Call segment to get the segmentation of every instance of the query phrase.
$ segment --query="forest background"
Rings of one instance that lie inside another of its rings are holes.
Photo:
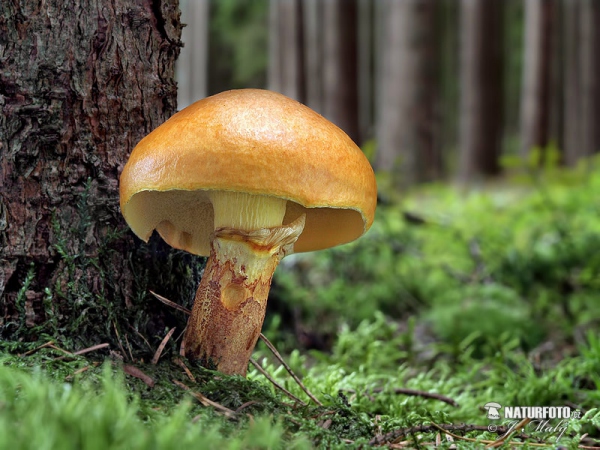
[[[507,422],[490,431],[484,404],[567,406],[578,413],[562,434],[525,424],[510,439],[543,445],[595,446],[599,437],[600,309],[600,181],[595,154],[600,150],[600,2],[593,0],[181,0],[181,19],[175,1],[128,3],[116,0],[112,6],[83,2],[71,11],[60,1],[0,4],[0,327],[3,366],[0,375],[0,444],[10,448],[82,448],[76,446],[167,448],[200,442],[209,447],[251,448],[391,446],[478,446],[505,434]],[[193,366],[194,383],[176,358],[186,313],[157,301],[151,290],[189,309],[204,260],[170,249],[155,235],[147,245],[133,237],[118,211],[118,174],[136,142],[178,110],[198,99],[230,88],[270,88],[299,100],[340,126],[360,145],[376,171],[379,189],[377,218],[370,232],[355,243],[331,250],[286,258],[275,274],[264,331],[322,404],[298,408],[261,376],[260,367],[305,403],[311,402],[262,344],[257,347],[248,380],[223,378]],[[160,364],[149,364],[164,341]],[[89,360],[72,354],[91,349]],[[228,410],[210,407],[206,397]]]
[[[449,0],[383,1],[355,0],[340,1],[290,0],[263,2],[225,1],[212,4],[208,15],[208,2],[183,1],[184,21],[190,18],[182,39],[189,42],[178,61],[179,103],[182,108],[197,98],[232,88],[259,87],[273,89],[305,103],[337,124],[368,152],[377,170],[393,173],[397,183],[403,186],[440,179],[475,181],[499,173],[520,158],[532,157],[532,150],[539,149],[541,159],[551,158],[571,167],[600,148],[599,107],[598,4],[592,1],[544,1],[494,0],[486,2]]]

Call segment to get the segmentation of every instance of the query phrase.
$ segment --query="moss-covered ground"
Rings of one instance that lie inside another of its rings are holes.
[[[353,244],[322,252],[286,258],[277,271],[264,332],[321,405],[311,400],[261,342],[253,357],[271,377],[303,402],[297,402],[276,387],[251,365],[247,379],[221,375],[178,360],[175,332],[157,364],[150,362],[153,352],[129,352],[125,330],[109,345],[77,357],[63,352],[79,350],[68,336],[46,333],[38,342],[2,341],[0,350],[0,448],[23,449],[336,448],[367,448],[374,445],[392,448],[480,448],[504,435],[513,425],[519,424],[501,445],[505,447],[600,448],[600,220],[600,175],[581,170],[569,172],[549,170],[536,175],[481,187],[474,192],[442,185],[421,188],[399,201],[385,192],[385,180],[381,180],[381,202],[372,231]],[[505,407],[548,406],[569,407],[571,418],[524,421],[504,418]],[[487,419],[486,403],[502,404],[500,420]],[[157,348],[155,337],[148,337],[147,347]],[[122,350],[113,342],[124,342]]]

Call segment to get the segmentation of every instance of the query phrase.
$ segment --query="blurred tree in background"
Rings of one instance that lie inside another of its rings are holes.
[[[461,181],[467,181],[481,175],[496,175],[500,169],[499,160],[502,130],[503,80],[502,74],[503,60],[502,42],[503,22],[503,8],[504,0],[462,0],[460,4],[460,83],[461,91],[460,112],[459,174]]]
[[[597,77],[600,67],[600,2],[587,0],[384,0],[255,0],[204,0],[209,3],[208,38],[202,43],[192,29],[205,27],[202,17],[183,11],[183,22],[189,24],[183,39],[189,34],[194,54],[209,50],[205,66],[208,94],[232,88],[261,87],[278,91],[305,103],[343,128],[365,151],[379,172],[388,172],[397,187],[451,177],[473,182],[543,154],[545,149],[554,148],[563,164],[574,165],[600,149],[600,96]],[[185,48],[179,63],[179,88],[186,90],[189,63]]]
[[[435,105],[438,92],[435,74],[436,70],[435,20],[436,6],[435,0],[412,0],[400,1],[389,0],[380,3],[382,23],[382,36],[380,44],[380,65],[379,82],[377,138],[378,148],[375,160],[376,169],[395,173],[394,180],[396,185],[402,186],[439,178],[442,169],[440,156],[435,138],[436,128]]]

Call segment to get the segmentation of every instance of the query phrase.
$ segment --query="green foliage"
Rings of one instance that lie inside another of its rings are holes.
[[[394,202],[379,206],[374,226],[364,237],[348,245],[316,253],[300,255],[282,265],[275,274],[274,296],[298,307],[304,328],[334,333],[343,323],[355,327],[365,319],[371,320],[378,310],[401,322],[416,314],[420,323],[428,325],[435,339],[441,341],[452,354],[460,351],[460,344],[466,340],[476,346],[475,355],[494,354],[502,343],[516,339],[520,348],[527,351],[536,347],[552,332],[554,338],[569,339],[575,329],[591,325],[600,312],[597,297],[599,288],[600,258],[600,201],[596,193],[600,190],[600,174],[587,172],[584,168],[571,172],[559,171],[550,166],[544,170],[536,170],[527,182],[520,176],[513,185],[491,186],[482,191],[465,192],[451,187],[431,186],[414,193],[400,203]]]
[[[156,382],[152,389],[138,379],[121,375],[118,363],[98,367],[85,359],[59,360],[56,350],[45,348],[22,358],[9,353],[33,351],[39,343],[0,342],[5,355],[0,370],[0,432],[7,448],[164,448],[201,446],[208,448],[364,448],[388,433],[409,427],[431,427],[421,433],[408,432],[402,437],[417,446],[434,440],[438,431],[432,424],[469,424],[480,428],[458,434],[474,441],[460,441],[460,448],[482,448],[483,441],[499,437],[485,428],[490,423],[481,407],[491,401],[507,406],[569,406],[582,416],[565,422],[566,431],[557,444],[555,435],[528,427],[523,431],[534,440],[575,449],[586,432],[591,446],[599,438],[600,336],[597,331],[600,260],[597,253],[600,246],[600,175],[584,171],[562,172],[553,168],[533,171],[528,182],[520,175],[511,186],[493,184],[482,191],[466,192],[448,186],[430,186],[411,194],[400,204],[391,199],[379,207],[375,223],[367,235],[351,244],[326,251],[285,258],[276,273],[271,304],[276,304],[280,315],[269,314],[265,332],[280,350],[288,349],[285,359],[324,406],[316,406],[263,346],[258,346],[253,356],[278,383],[306,402],[306,406],[295,405],[251,366],[247,378],[228,377],[197,367],[190,367],[197,381],[193,384],[167,356],[178,351],[171,342],[158,366],[135,363]],[[298,327],[313,333],[329,333],[331,345],[324,351],[302,349],[287,330]],[[197,401],[194,391],[238,413],[234,419],[228,419]],[[86,256],[62,252],[67,272],[71,261],[76,270]],[[105,314],[119,326],[129,320],[114,306]],[[449,397],[456,405],[421,395],[407,395],[406,389]],[[49,313],[45,330],[68,334]],[[143,302],[149,274],[143,273],[135,302]],[[22,306],[33,275],[29,274],[18,296]],[[65,291],[65,300],[78,302],[72,291]],[[49,304],[54,293],[48,290],[43,301]],[[289,311],[295,312],[297,324],[290,324]],[[172,381],[186,384],[189,392]]]
[[[209,85],[212,93],[234,88],[263,88],[266,83],[267,60],[268,56],[268,1],[262,0],[220,0],[211,2],[210,35],[210,57],[211,65]]]
[[[118,448],[157,449],[204,448],[245,449],[309,448],[303,439],[289,440],[281,423],[267,416],[260,417],[241,428],[226,425],[214,414],[203,414],[202,419],[194,423],[190,419],[190,414],[194,408],[190,398],[185,398],[171,410],[161,411],[143,407],[140,398],[127,392],[121,372],[114,373],[108,363],[98,378],[98,386],[87,379],[75,384],[53,381],[38,369],[28,373],[0,365],[0,449],[114,449]]]

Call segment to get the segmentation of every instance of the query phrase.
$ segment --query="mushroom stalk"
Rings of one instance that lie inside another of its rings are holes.
[[[187,357],[199,361],[203,365],[227,374],[237,374],[245,376],[250,357],[260,334],[265,314],[268,295],[273,274],[280,260],[287,254],[292,253],[294,244],[304,229],[305,214],[292,223],[282,226],[245,231],[230,227],[218,227],[211,237],[211,251],[195,300],[184,339],[184,350]]]

